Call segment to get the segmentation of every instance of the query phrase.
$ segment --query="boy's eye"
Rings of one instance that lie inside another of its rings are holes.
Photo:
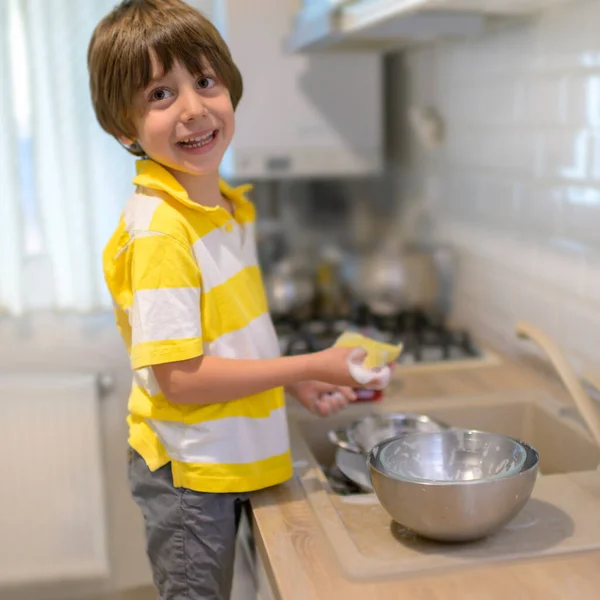
[[[204,76],[199,79],[197,84],[199,88],[204,89],[209,89],[213,87],[216,83],[216,81],[214,77],[206,76]]]
[[[170,97],[171,92],[165,88],[160,88],[153,90],[150,95],[150,101],[160,101]]]

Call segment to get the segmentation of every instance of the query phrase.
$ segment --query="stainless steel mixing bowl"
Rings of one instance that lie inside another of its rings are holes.
[[[408,434],[382,442],[373,448],[369,454],[368,463],[375,492],[382,506],[394,521],[425,537],[441,541],[452,542],[471,541],[485,537],[497,531],[516,516],[529,499],[537,477],[539,456],[535,449],[523,442],[509,438],[503,439],[518,443],[525,451],[525,459],[520,469],[500,477],[485,477],[477,479],[450,481],[446,480],[438,481],[419,479],[412,476],[406,477],[389,468],[389,455],[400,443],[404,444],[410,436],[426,436],[430,438],[434,449],[440,447],[438,436],[447,436],[450,440],[457,430],[434,433]],[[494,435],[481,432],[463,431],[464,434],[483,438]],[[423,455],[420,460],[424,464],[428,462],[427,456]],[[420,472],[428,474],[429,469],[425,468]]]
[[[381,448],[379,459],[386,471],[403,478],[430,482],[451,483],[507,476],[520,470],[526,458],[526,451],[519,443],[505,436],[476,431],[456,429],[444,432],[428,433],[418,432],[408,433]]]

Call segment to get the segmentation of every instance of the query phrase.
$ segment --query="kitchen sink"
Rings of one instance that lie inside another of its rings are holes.
[[[543,392],[533,390],[528,392],[488,394],[468,398],[406,399],[394,396],[372,404],[356,404],[330,419],[295,415],[290,418],[296,478],[347,578],[377,580],[383,577],[425,576],[431,573],[494,563],[600,550],[600,471],[595,470],[600,461],[600,452],[571,407]],[[344,489],[334,467],[336,447],[328,440],[328,429],[347,426],[356,419],[372,412],[409,412],[427,414],[454,426],[484,430],[507,435],[527,441],[539,451],[541,476],[537,480],[531,498],[514,520],[494,535],[479,541],[465,544],[443,544],[423,539],[392,521],[373,494]]]
[[[423,399],[379,404],[355,406],[336,417],[319,420],[313,419],[296,421],[299,432],[319,465],[330,466],[335,462],[335,447],[328,439],[327,433],[329,429],[343,427],[370,412],[414,412],[428,415],[456,427],[475,429],[506,435],[525,441],[537,449],[540,455],[540,471],[543,475],[562,474],[593,470],[600,464],[600,450],[586,431],[575,409],[565,405],[547,394],[539,392],[481,396],[475,398]]]

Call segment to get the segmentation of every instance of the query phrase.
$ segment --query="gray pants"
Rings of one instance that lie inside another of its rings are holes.
[[[248,494],[202,493],[173,486],[170,463],[152,473],[143,459],[136,451],[130,450],[129,459],[129,478],[132,494],[143,513],[146,531],[147,551],[153,574],[154,583],[160,593],[160,600],[228,600],[231,592],[236,534],[242,509],[248,509]]]

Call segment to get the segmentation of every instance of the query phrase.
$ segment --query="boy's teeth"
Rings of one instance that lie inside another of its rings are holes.
[[[178,143],[181,145],[185,145],[187,147],[195,148],[200,146],[205,145],[211,141],[214,137],[215,132],[214,131],[199,137],[189,138]]]

